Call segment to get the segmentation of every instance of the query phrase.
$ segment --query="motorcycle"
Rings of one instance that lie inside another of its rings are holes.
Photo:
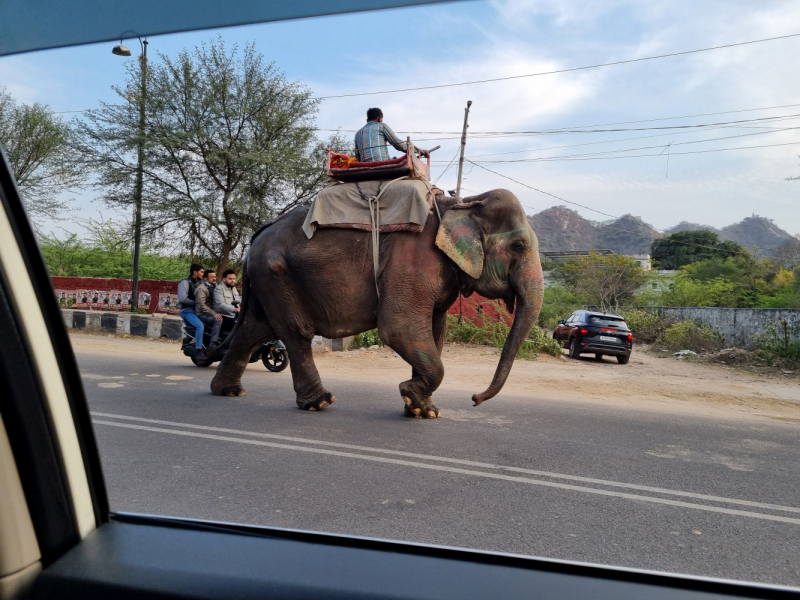
[[[260,360],[267,369],[272,372],[281,372],[289,365],[288,353],[285,346],[281,340],[274,340],[262,344],[253,351],[248,362],[254,363]],[[195,347],[195,339],[196,331],[194,327],[183,319],[181,330],[183,337],[181,349],[184,355],[188,356],[197,367],[207,367],[220,360],[226,354],[224,350],[212,356],[201,357],[197,355]],[[224,323],[220,334],[219,343],[222,344],[231,332],[233,326]],[[203,348],[208,349],[210,342],[210,327],[205,326],[203,337]]]

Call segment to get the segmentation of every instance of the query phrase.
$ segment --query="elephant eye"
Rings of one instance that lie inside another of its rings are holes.
[[[524,242],[518,241],[514,241],[511,245],[512,250],[517,251],[521,251],[525,250],[525,246]]]

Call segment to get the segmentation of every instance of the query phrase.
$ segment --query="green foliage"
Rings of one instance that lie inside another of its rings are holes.
[[[673,324],[666,328],[657,341],[657,345],[673,350],[682,350],[687,349],[697,352],[717,349],[721,347],[721,340],[717,333],[707,325],[690,320],[685,320]]]
[[[765,260],[757,261],[749,256],[736,256],[725,259],[715,258],[683,266],[668,290],[661,294],[657,303],[666,306],[708,306],[754,308],[791,308],[800,305],[800,286],[796,275],[797,269],[793,271],[782,267],[780,261]]]
[[[538,322],[539,326],[547,330],[555,329],[558,320],[567,318],[574,311],[584,306],[579,296],[562,285],[554,285],[545,289],[543,305],[538,318]]]
[[[57,276],[113,278],[131,278],[133,267],[133,253],[129,242],[109,236],[94,236],[88,241],[80,241],[77,235],[73,234],[64,239],[41,235],[39,242],[42,253],[51,275]],[[165,256],[145,247],[140,254],[140,279],[179,280],[187,275],[190,261],[188,256]]]
[[[498,302],[494,302],[495,307],[501,318],[494,318],[484,314],[481,318],[481,324],[465,318],[462,324],[458,325],[458,318],[454,315],[448,315],[448,327],[446,337],[446,342],[456,342],[491,346],[497,348],[502,348],[510,331],[510,327],[501,316],[508,315],[505,308]],[[536,358],[540,352],[556,356],[561,354],[561,346],[554,340],[546,335],[538,326],[534,326],[518,352],[517,358],[532,360]]]
[[[728,281],[723,278],[719,278],[708,281],[695,280],[688,274],[683,272],[678,274],[670,289],[661,294],[661,305],[666,306],[682,307],[693,306],[699,307],[710,306],[736,306],[737,288],[736,283]]]
[[[766,327],[764,332],[755,338],[757,359],[771,366],[778,364],[793,364],[800,363],[800,342],[798,338],[800,334],[800,326],[789,326],[786,321],[773,322]]]
[[[738,255],[747,254],[747,250],[742,246],[731,241],[720,241],[716,233],[708,230],[698,230],[694,231],[681,231],[656,240],[652,243],[651,256],[657,269],[677,269],[683,266],[712,259],[724,259]]]
[[[581,299],[583,304],[599,307],[606,312],[618,312],[621,306],[626,305],[639,291],[649,277],[638,262],[627,256],[617,254],[605,255],[592,251],[590,255],[561,263],[553,270],[553,277],[557,280],[569,291]]]
[[[16,101],[0,87],[0,142],[3,146],[28,214],[35,225],[42,217],[54,218],[67,209],[67,205],[59,195],[71,188],[79,187],[82,182],[82,171],[72,149],[74,136],[72,128],[59,117],[47,106],[36,103],[28,105]]]
[[[361,348],[368,348],[374,345],[381,347],[385,346],[379,337],[378,328],[355,335],[349,350],[355,350]]]
[[[671,323],[662,320],[658,313],[653,311],[638,309],[629,309],[621,313],[628,327],[634,335],[634,341],[638,342],[651,343],[660,337]]]
[[[139,146],[144,152],[143,222],[145,234],[159,239],[180,240],[186,248],[197,246],[223,270],[232,257],[240,257],[253,231],[292,207],[310,201],[325,181],[325,144],[315,137],[315,116],[320,102],[304,84],[288,81],[283,73],[248,44],[240,53],[236,46],[227,49],[220,38],[170,57],[162,55],[148,63],[130,61],[127,85],[114,87],[119,103],[101,103],[99,108],[88,111],[79,125],[80,143],[78,147],[86,163],[97,173],[96,185],[106,203],[116,208],[130,208],[137,171]],[[143,102],[145,115],[144,134],[140,133],[139,110]],[[142,91],[143,70],[147,96]]]

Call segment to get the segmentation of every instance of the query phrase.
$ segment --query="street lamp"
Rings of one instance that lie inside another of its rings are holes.
[[[138,291],[141,236],[141,220],[143,185],[143,174],[145,131],[145,112],[147,72],[147,50],[148,42],[139,38],[142,52],[140,56],[141,85],[139,107],[139,121],[137,147],[138,145],[138,155],[136,177],[136,185],[134,195],[135,210],[134,231],[134,257],[132,287],[131,310],[135,311],[138,307],[139,295]],[[131,55],[130,49],[121,42],[112,49],[112,54],[126,57]]]

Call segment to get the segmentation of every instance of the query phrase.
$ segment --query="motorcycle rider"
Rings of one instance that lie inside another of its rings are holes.
[[[222,323],[222,316],[213,310],[213,295],[216,284],[216,272],[210,269],[205,271],[201,284],[196,288],[195,297],[195,311],[198,318],[207,326],[212,327],[209,349],[217,347]]]
[[[226,330],[231,329],[240,310],[239,306],[241,302],[241,298],[238,291],[235,286],[236,282],[236,272],[232,269],[228,269],[223,272],[221,282],[214,288],[214,295],[213,310],[223,316],[223,326]]]
[[[204,274],[204,269],[202,265],[194,263],[190,267],[190,276],[178,282],[178,303],[180,310],[180,315],[182,319],[195,328],[195,342],[194,353],[198,356],[204,356],[203,343],[204,324],[195,313],[195,296],[198,285],[200,285]]]

